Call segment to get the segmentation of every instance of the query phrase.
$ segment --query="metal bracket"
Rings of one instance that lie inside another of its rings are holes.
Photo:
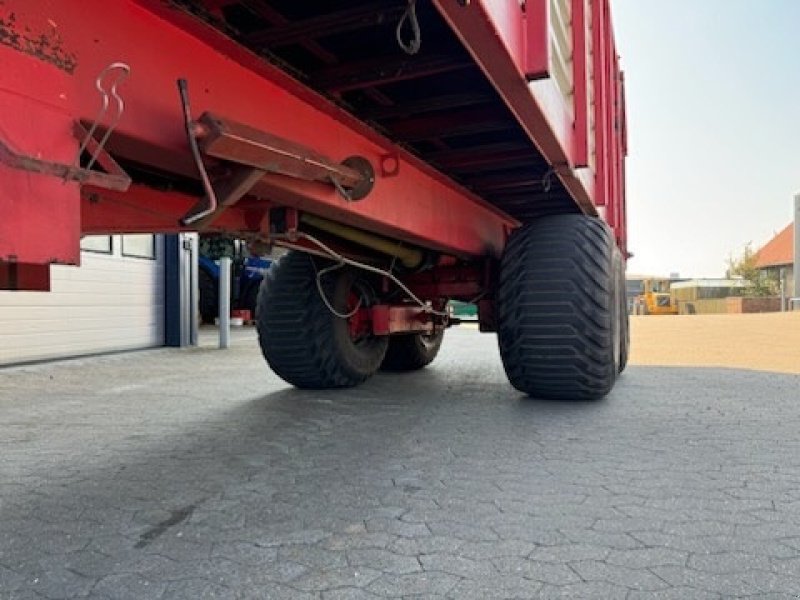
[[[215,204],[209,213],[208,197],[201,199],[181,220],[184,225],[193,225],[196,229],[201,231],[209,227],[224,210],[235,204],[248,193],[259,180],[264,176],[265,171],[244,166],[235,168],[229,177],[211,183],[214,191]]]
[[[116,62],[110,64],[97,75],[95,85],[101,96],[101,107],[88,131],[77,120],[73,125],[73,135],[81,141],[72,165],[49,161],[16,152],[0,139],[0,162],[12,168],[58,177],[65,181],[75,181],[79,183],[119,191],[126,191],[130,187],[131,179],[127,174],[105,150],[105,145],[119,122],[124,111],[124,102],[118,93],[117,88],[130,74],[130,67],[126,63]],[[110,97],[116,101],[116,115],[106,127],[103,136],[99,142],[94,136],[110,105]],[[109,90],[105,90],[105,81],[107,74],[116,72]],[[85,151],[90,152],[90,158],[86,167],[81,167],[80,160]],[[106,172],[96,171],[91,168],[98,163]]]
[[[0,139],[0,163],[4,164],[11,168],[57,177],[66,181],[76,181],[81,184],[119,191],[127,191],[131,184],[131,178],[105,150],[95,138],[78,122],[74,122],[73,127],[73,132],[76,138],[84,140],[83,146],[93,154],[93,161],[100,165],[106,172],[99,171],[72,165],[44,160],[16,152]]]
[[[353,155],[338,163],[304,146],[234,121],[227,120],[210,113],[204,113],[194,125],[192,136],[200,138],[202,151],[205,155],[232,163],[251,166],[271,174],[278,174],[300,180],[321,182],[333,186],[339,195],[348,201],[356,201],[365,198],[375,185],[375,170],[367,158]]]

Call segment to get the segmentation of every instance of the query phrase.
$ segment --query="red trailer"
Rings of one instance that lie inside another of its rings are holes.
[[[433,361],[450,320],[446,307],[449,299],[478,303],[481,330],[496,331],[506,372],[515,388],[538,397],[580,399],[605,396],[625,365],[628,349],[624,283],[626,251],[624,162],[626,152],[623,84],[606,0],[97,0],[4,0],[0,12],[0,289],[48,290],[50,264],[79,264],[81,235],[129,232],[221,232],[292,250],[270,270],[259,295],[258,328],[263,354],[275,373],[302,388],[346,387],[361,383],[380,368],[414,371]]]

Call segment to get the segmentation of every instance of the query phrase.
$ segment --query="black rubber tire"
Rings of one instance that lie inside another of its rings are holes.
[[[389,346],[381,366],[382,370],[399,372],[419,370],[431,363],[435,358],[440,350],[444,335],[443,330],[436,334],[430,335],[417,334],[393,336],[389,338]]]
[[[620,251],[616,250],[614,255],[615,257],[615,266],[618,276],[618,286],[617,291],[620,305],[618,319],[619,317],[620,342],[618,364],[618,373],[621,374],[626,368],[630,351],[630,329],[625,270],[626,270],[625,262]]]
[[[258,298],[257,327],[261,349],[268,364],[277,375],[294,386],[306,389],[321,389],[351,387],[362,383],[377,371],[387,350],[388,338],[371,336],[356,340],[351,339],[347,320],[335,316],[323,302],[316,284],[316,271],[330,264],[300,252],[290,252],[274,263],[263,280]],[[348,267],[323,275],[322,287],[327,299],[338,312],[345,313],[347,309],[347,298],[353,286],[363,286],[361,273]]]
[[[602,220],[574,214],[544,217],[523,226],[512,234],[502,257],[497,294],[497,331],[501,357],[510,383],[519,390],[537,398],[564,400],[594,400],[606,396],[613,387],[617,373],[619,331],[617,281],[613,258],[615,246],[611,231]]]
[[[198,275],[199,301],[199,311],[202,323],[207,324],[214,324],[219,312],[218,297],[218,287],[217,283],[209,273],[204,269],[200,269]]]

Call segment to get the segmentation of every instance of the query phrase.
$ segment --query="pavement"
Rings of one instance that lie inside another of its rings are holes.
[[[800,593],[800,376],[746,370],[630,366],[608,399],[589,403],[547,402],[523,397],[507,385],[493,337],[467,328],[448,332],[441,355],[431,367],[415,374],[380,374],[361,387],[345,391],[305,392],[289,388],[265,368],[251,331],[238,332],[229,351],[217,351],[208,339],[195,349],[161,349],[0,370],[0,598],[274,598],[278,599],[485,598],[797,598]]]
[[[741,368],[787,373],[800,374],[800,311],[779,313],[725,314],[657,316],[631,316],[631,332],[633,340],[633,362],[642,365],[675,366],[699,366]]]

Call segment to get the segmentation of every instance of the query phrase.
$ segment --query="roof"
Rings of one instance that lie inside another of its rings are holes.
[[[793,236],[794,223],[790,224],[759,250],[756,256],[756,268],[762,268],[783,265],[788,265],[793,263],[793,252],[794,234]]]

